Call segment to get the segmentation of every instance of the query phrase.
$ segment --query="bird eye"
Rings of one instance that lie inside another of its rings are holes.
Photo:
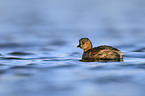
[[[83,41],[82,44],[85,44]]]

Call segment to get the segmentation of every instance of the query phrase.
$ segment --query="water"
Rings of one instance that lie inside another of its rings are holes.
[[[52,0],[20,0],[22,1],[14,0],[13,1],[7,0],[1,0],[0,7],[1,7],[0,26],[0,92],[0,96],[71,96],[143,96],[145,88],[145,46],[144,9],[145,1],[139,0],[110,0],[110,2],[105,2],[105,0],[86,0],[85,2],[81,0],[73,1],[64,0],[60,1],[56,0],[50,1]],[[79,39],[83,37],[88,37],[93,43],[94,47],[101,45],[110,45],[119,49],[124,53],[124,62],[80,62],[83,51],[77,47]]]
[[[24,40],[27,38],[22,38],[21,34],[19,33],[14,34],[15,38],[11,38],[11,43],[7,42],[7,43],[0,44],[0,51],[1,55],[0,59],[0,83],[1,87],[0,94],[3,96],[46,96],[46,94],[50,94],[52,96],[66,96],[64,95],[74,96],[78,95],[83,96],[96,96],[96,94],[99,96],[142,96],[144,93],[145,85],[144,81],[145,77],[145,54],[144,50],[143,43],[135,43],[138,41],[131,41],[135,44],[129,45],[124,45],[116,42],[119,38],[112,38],[115,40],[111,45],[119,49],[125,53],[123,62],[80,62],[81,56],[83,51],[77,48],[78,41],[82,36],[79,34],[83,34],[84,37],[91,33],[80,32],[76,31],[76,32],[68,32],[55,32],[55,34],[45,34],[45,36],[37,37],[36,34],[28,35],[33,38],[34,41],[36,40],[37,42],[31,42],[29,43]],[[104,39],[100,42],[96,41],[99,37],[98,33],[94,33],[96,37],[90,34],[90,39],[92,40],[94,47],[106,42],[106,39]],[[58,38],[51,38],[52,36]],[[13,43],[17,40],[18,42]],[[131,36],[127,38],[132,38]],[[110,42],[107,43],[110,44]]]

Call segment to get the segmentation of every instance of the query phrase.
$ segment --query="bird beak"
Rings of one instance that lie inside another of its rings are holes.
[[[80,47],[80,43],[79,45],[76,47]]]

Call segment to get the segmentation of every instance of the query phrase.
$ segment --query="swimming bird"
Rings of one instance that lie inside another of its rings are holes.
[[[84,50],[84,52],[82,56],[82,60],[85,61],[122,61],[123,59],[123,54],[125,53],[123,53],[119,50],[118,49],[111,46],[104,45],[96,47],[93,48],[92,43],[88,38],[81,38],[79,41],[79,45],[76,47],[79,47]]]

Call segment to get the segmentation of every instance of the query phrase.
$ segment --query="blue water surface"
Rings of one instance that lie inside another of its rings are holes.
[[[145,6],[144,8],[145,2],[142,0],[108,0],[110,1],[102,0],[59,0],[20,0],[22,1],[14,0],[0,0],[0,22],[0,86],[0,96],[144,96],[145,92],[145,43],[144,13]],[[121,51],[125,53],[123,62],[80,62],[82,56],[83,50],[77,48],[78,42],[81,37],[88,37],[92,42],[94,47],[101,45],[110,45],[121,50]]]

